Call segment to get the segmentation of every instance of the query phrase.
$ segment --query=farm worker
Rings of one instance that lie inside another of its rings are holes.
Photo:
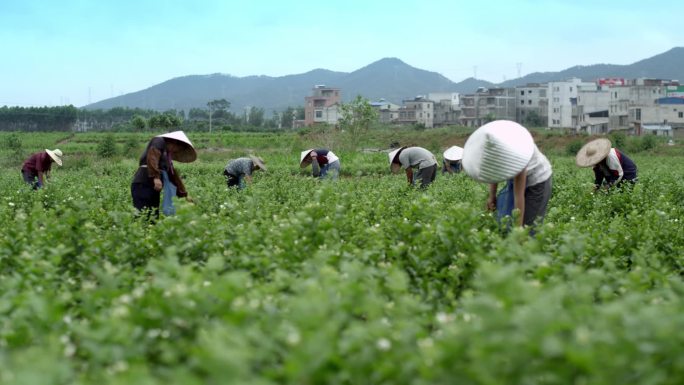
[[[540,152],[528,130],[519,124],[509,120],[498,120],[486,124],[477,129],[465,143],[462,163],[464,171],[475,180],[490,184],[487,206],[488,210],[496,210],[499,221],[506,215],[511,215],[513,209],[518,209],[520,213],[516,226],[533,226],[536,220],[543,221],[552,189],[552,168],[547,158]],[[506,186],[497,196],[497,184],[506,181]],[[529,233],[534,234],[533,227]]]
[[[173,161],[190,163],[197,159],[197,154],[192,144],[183,131],[175,131],[157,136],[151,139],[139,160],[139,166],[133,178],[131,186],[131,191],[134,207],[140,211],[146,211],[148,220],[152,214],[155,219],[159,217],[160,194],[163,188],[164,192],[163,211],[166,216],[175,214],[172,197],[176,196],[189,198],[183,182],[174,167]]]
[[[409,185],[413,185],[416,180],[420,179],[421,183],[421,188],[425,188],[434,181],[436,176],[437,162],[435,156],[429,151],[421,147],[401,147],[390,152],[389,155],[390,168],[393,173],[397,173],[400,169],[404,168]],[[414,175],[414,168],[418,170]]]
[[[576,164],[580,167],[593,167],[595,178],[595,190],[602,187],[609,188],[615,186],[620,186],[626,181],[633,185],[637,182],[637,167],[633,161],[625,154],[615,148],[612,148],[610,140],[604,138],[600,138],[591,141],[585,144],[576,155]]]
[[[463,153],[463,148],[457,146],[453,146],[446,150],[443,154],[442,171],[443,174],[448,172],[449,174],[458,173],[461,171],[461,161]]]
[[[223,173],[227,180],[227,187],[236,187],[242,190],[245,186],[245,181],[251,185],[252,179],[252,173],[256,170],[260,170],[267,171],[262,158],[250,155],[249,157],[243,157],[235,159],[229,161],[225,168]]]
[[[320,179],[324,179],[328,176],[335,181],[338,178],[340,170],[340,162],[338,157],[330,150],[323,148],[317,149],[309,149],[301,152],[300,157],[300,167],[305,168],[310,164],[312,167],[312,176]]]
[[[34,190],[42,187],[45,183],[50,174],[52,163],[56,163],[60,166],[62,166],[62,151],[58,149],[52,150],[46,149],[44,151],[33,154],[24,162],[21,170],[24,180],[27,184],[31,185]]]

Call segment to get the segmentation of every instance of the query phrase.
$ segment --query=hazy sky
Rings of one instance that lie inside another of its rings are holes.
[[[456,82],[472,76],[494,82],[517,77],[519,65],[521,75],[539,71],[558,71],[574,65],[587,65],[599,63],[629,64],[684,44],[681,21],[684,10],[684,0],[666,0],[655,3],[641,0],[567,0],[559,1],[523,0],[436,0],[412,1],[358,0],[242,1],[120,0],[0,0],[0,105],[82,105],[122,94],[138,91],[175,77],[194,74],[224,73],[236,76],[259,75],[279,76],[302,73],[317,68],[351,72],[384,57],[396,57],[415,67],[437,72]]]

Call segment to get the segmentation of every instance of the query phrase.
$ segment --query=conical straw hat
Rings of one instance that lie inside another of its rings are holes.
[[[63,154],[61,150],[57,149],[53,150],[45,149],[46,153],[60,166],[62,166],[62,158]]]
[[[610,140],[606,138],[598,138],[585,144],[576,155],[576,165],[580,167],[590,167],[595,165],[602,161],[609,153],[612,146]]]
[[[463,148],[462,148],[458,146],[453,146],[444,151],[443,156],[446,160],[453,161],[457,161],[462,159],[463,157]]]
[[[404,146],[397,149],[391,151],[388,155],[389,160],[390,168],[392,172],[397,172],[401,169],[401,165],[394,163],[392,163],[396,160],[395,158],[397,157],[401,150],[402,150],[408,147]]]
[[[311,158],[307,156],[315,149],[307,149],[309,150],[302,151],[300,155],[300,167],[303,168],[307,167],[311,162]]]
[[[174,140],[182,145],[182,150],[176,153],[172,153],[172,159],[176,161],[189,163],[197,159],[197,154],[192,144],[188,138],[183,131],[173,131],[175,132],[166,133],[158,136],[166,139],[170,139]]]
[[[249,157],[256,166],[259,167],[260,170],[267,171],[267,169],[262,158],[251,155],[249,155]]]
[[[486,124],[477,129],[468,139],[465,144],[462,162],[464,171],[475,180],[487,183],[498,183],[514,177],[524,169],[532,158],[535,146],[532,136],[526,128],[515,122],[504,120],[498,120]]]

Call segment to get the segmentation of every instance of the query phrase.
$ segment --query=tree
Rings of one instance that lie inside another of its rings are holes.
[[[497,118],[495,114],[493,113],[487,113],[484,118],[485,123],[488,123],[497,120]]]
[[[544,122],[540,115],[535,111],[530,111],[527,115],[524,120],[526,126],[531,127],[542,127],[546,125],[546,122]]]
[[[264,110],[263,108],[251,107],[249,111],[247,120],[249,124],[250,125],[254,127],[260,127],[263,125],[264,119]]]
[[[136,131],[144,131],[147,125],[147,122],[144,117],[143,117],[139,115],[135,115],[131,120],[131,124]]]
[[[370,104],[369,100],[359,95],[351,102],[341,105],[341,119],[338,121],[341,128],[348,132],[351,139],[351,144],[354,149],[357,147],[361,135],[369,130],[371,123],[377,120],[378,117],[377,112]]]
[[[212,114],[217,111],[225,112],[230,106],[230,102],[225,99],[216,99],[218,100],[213,100],[207,103],[209,110],[209,132],[213,131],[212,130]]]
[[[182,124],[182,120],[179,117],[165,114],[161,114],[150,117],[149,124],[150,128],[158,128],[169,129],[178,127]]]

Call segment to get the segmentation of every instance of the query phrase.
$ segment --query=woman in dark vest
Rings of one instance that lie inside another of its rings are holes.
[[[131,191],[134,207],[140,211],[146,212],[147,219],[159,217],[159,210],[161,191],[164,190],[164,211],[166,215],[174,215],[172,196],[185,197],[189,200],[188,194],[180,177],[173,166],[173,161],[186,162],[193,162],[197,157],[196,151],[183,131],[176,131],[154,137],[149,142],[139,161],[139,166],[134,176],[131,186]]]
[[[304,168],[311,164],[312,166],[312,175],[320,179],[324,179],[329,176],[331,179],[335,180],[338,178],[340,170],[340,162],[338,157],[331,151],[322,147],[321,149],[309,149],[301,152],[300,157],[300,167]]]
[[[595,178],[595,189],[617,187],[621,186],[625,182],[629,182],[630,186],[637,182],[637,168],[634,162],[625,154],[617,149],[612,147],[610,140],[603,138],[599,138],[585,144],[576,156],[576,164],[580,167],[593,167]]]

